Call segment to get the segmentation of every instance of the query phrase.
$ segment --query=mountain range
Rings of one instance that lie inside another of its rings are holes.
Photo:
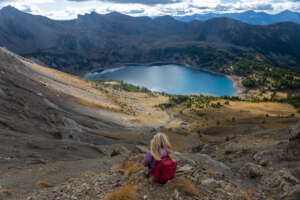
[[[181,63],[201,67],[219,68],[233,63],[241,57],[251,56],[255,58],[259,56],[264,57],[267,63],[272,65],[299,71],[300,61],[300,25],[292,22],[284,22],[266,26],[251,25],[229,18],[215,18],[204,22],[200,21],[184,22],[178,21],[169,16],[164,16],[153,19],[148,17],[132,17],[115,12],[103,15],[92,12],[91,14],[79,15],[77,19],[64,21],[51,20],[45,17],[24,13],[10,6],[0,10],[0,45],[23,56],[36,59],[47,65],[64,71],[78,74],[100,68],[110,67],[127,63],[140,63],[163,62]]]
[[[270,14],[263,12],[248,11],[240,13],[227,13],[219,14],[215,13],[197,14],[181,16],[174,16],[174,18],[181,21],[188,22],[195,20],[205,21],[213,18],[222,17],[226,17],[238,20],[249,24],[260,25],[267,25],[280,22],[287,22],[287,21],[296,23],[300,24],[300,13],[287,10],[284,11],[277,14]]]

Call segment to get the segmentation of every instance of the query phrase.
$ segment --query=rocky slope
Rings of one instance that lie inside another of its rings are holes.
[[[48,189],[41,190],[30,194],[26,199],[30,200],[47,199],[104,199],[108,200],[117,199],[125,199],[129,200],[140,199],[160,199],[164,200],[173,199],[197,199],[206,200],[210,199],[221,200],[263,200],[267,199],[280,200],[298,200],[300,196],[299,163],[299,148],[291,145],[299,144],[299,122],[298,125],[290,127],[291,134],[284,135],[284,129],[278,132],[275,130],[250,134],[246,136],[238,136],[234,138],[218,139],[218,141],[200,144],[196,147],[184,152],[175,152],[179,165],[175,178],[163,186],[158,184],[151,178],[147,179],[144,174],[141,162],[147,148],[142,146],[137,146],[131,150],[124,150],[118,156],[121,160],[117,163],[110,165],[111,168],[101,173],[86,173],[81,177],[77,179],[71,179],[61,185]],[[246,139],[248,142],[242,141]],[[252,140],[256,137],[255,141]]]
[[[206,107],[197,111],[178,106],[165,111],[158,108],[156,104],[168,103],[168,97],[153,93],[146,94],[116,91],[108,86],[100,85],[38,65],[4,49],[0,50],[0,199],[27,199],[54,199],[124,199],[128,200],[141,199],[221,199],[246,200],[253,199],[294,200],[299,199],[300,169],[299,150],[299,116],[290,105],[271,103],[228,102],[220,108]],[[175,179],[162,186],[144,177],[141,162],[150,138],[159,130],[168,134],[176,151],[175,155],[179,162],[179,168]]]
[[[77,98],[83,95],[82,99],[97,102],[101,105],[106,105],[108,102],[111,106],[115,105],[100,92],[94,90],[81,79],[56,72],[51,75],[51,70],[46,73],[40,69],[46,69],[33,64],[4,49],[0,49],[0,100],[1,104],[0,113],[0,169],[1,173],[0,186],[23,188],[20,192],[25,191],[32,186],[26,185],[22,186],[24,183],[15,180],[11,182],[5,178],[5,174],[10,174],[13,170],[21,171],[24,169],[61,161],[71,161],[96,158],[102,158],[105,151],[100,150],[97,146],[124,143],[130,143],[125,140],[114,139],[107,136],[107,133],[127,133],[132,132],[132,129],[120,121],[123,115],[122,113],[110,112],[104,109],[95,109],[93,111],[88,107],[78,103]]]

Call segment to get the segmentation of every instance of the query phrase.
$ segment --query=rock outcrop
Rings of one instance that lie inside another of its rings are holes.
[[[290,158],[288,159],[299,160],[300,160],[300,122],[298,122],[295,126],[290,129],[289,143],[287,149],[287,154],[288,154]]]

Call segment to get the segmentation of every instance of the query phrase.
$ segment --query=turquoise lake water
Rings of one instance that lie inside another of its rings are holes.
[[[124,82],[132,84],[138,86],[145,87],[153,91],[161,92],[165,92],[171,94],[209,94],[219,96],[232,96],[238,91],[233,85],[233,81],[225,76],[203,71],[198,69],[191,68],[181,65],[167,64],[169,65],[149,66],[129,66],[112,69],[105,70],[98,72],[90,73],[86,74],[85,78],[92,80],[100,80],[105,81],[114,80],[119,81],[123,80]]]

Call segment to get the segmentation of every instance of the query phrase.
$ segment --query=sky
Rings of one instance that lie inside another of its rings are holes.
[[[42,15],[54,19],[74,19],[80,14],[82,15],[93,11],[102,14],[109,13],[115,11],[125,14],[135,16],[157,16],[166,15],[179,16],[213,12],[214,13],[233,13],[251,10],[259,12],[266,12],[272,14],[278,13],[285,10],[300,12],[300,0],[0,0],[0,8],[9,5],[13,6],[22,11],[33,14]]]

